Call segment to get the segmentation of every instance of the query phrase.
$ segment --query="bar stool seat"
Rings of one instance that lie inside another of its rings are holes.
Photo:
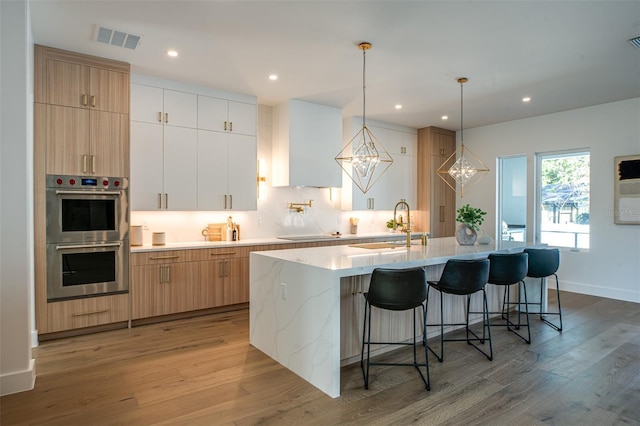
[[[556,248],[551,249],[545,248],[536,249],[534,248],[528,248],[523,251],[529,255],[527,277],[536,278],[540,278],[540,302],[529,302],[528,305],[539,305],[540,309],[539,311],[540,319],[546,324],[558,331],[562,331],[562,316],[560,295],[559,282],[558,277],[556,273],[559,268],[560,260],[560,251]],[[543,311],[543,299],[544,279],[554,275],[556,283],[556,289],[558,308],[557,312]],[[559,318],[559,324],[554,324],[545,317],[550,315],[557,315]]]
[[[363,372],[365,390],[369,385],[369,371],[371,365],[413,366],[418,372],[427,390],[430,391],[430,381],[427,351],[425,347],[425,362],[420,364],[417,360],[416,343],[416,308],[422,307],[422,329],[423,337],[420,344],[425,346],[426,332],[425,324],[426,320],[426,309],[424,305],[426,298],[426,272],[421,266],[416,268],[398,269],[377,268],[373,270],[368,292],[364,293],[365,301],[364,319],[361,358],[360,364]],[[371,342],[371,314],[374,308],[397,311],[413,310],[413,343],[403,342]],[[399,345],[413,345],[413,363],[394,363],[370,362],[370,344]],[[367,347],[367,357],[365,366],[364,354],[365,343]],[[426,374],[426,379],[420,368],[425,366]]]
[[[529,317],[525,278],[527,274],[528,266],[528,253],[493,253],[488,256],[490,264],[488,284],[505,287],[501,311],[497,312],[489,312],[489,314],[500,314],[504,323],[497,323],[495,319],[491,322],[491,327],[504,326],[527,343],[530,344],[531,340]],[[527,333],[527,338],[519,332],[521,325],[521,314],[520,309],[517,313],[518,319],[516,324],[511,319],[511,306],[518,305],[519,308],[522,305],[521,300],[523,294],[525,301],[524,303]],[[518,302],[511,302],[510,289],[512,285],[522,286],[522,291],[518,291]]]
[[[490,263],[488,259],[475,259],[471,260],[449,259],[446,264],[439,281],[428,281],[427,294],[427,307],[430,289],[432,288],[440,293],[440,324],[427,324],[425,327],[440,326],[440,356],[427,344],[427,348],[441,363],[444,358],[444,342],[465,341],[483,354],[491,361],[493,356],[488,306],[485,287],[489,277],[489,269]],[[444,323],[443,306],[443,293],[466,296],[467,300],[466,309],[466,323]],[[471,296],[481,290],[483,297],[483,326],[482,337],[477,336],[469,327],[469,312]],[[465,326],[466,338],[444,338],[444,325],[449,326]],[[482,350],[474,341],[484,345],[485,340],[489,342],[489,354]]]

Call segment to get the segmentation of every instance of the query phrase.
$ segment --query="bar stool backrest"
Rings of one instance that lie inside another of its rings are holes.
[[[488,256],[490,263],[490,267],[488,283],[499,285],[509,285],[517,283],[524,279],[526,277],[528,269],[528,254],[523,252],[524,253],[493,253]]]
[[[426,299],[426,274],[424,268],[420,267],[415,268],[399,269],[376,268],[372,273],[369,289],[366,296],[369,303],[373,306],[384,309],[393,310],[407,310],[421,305]]]
[[[472,294],[482,289],[488,281],[490,263],[488,259],[475,259],[471,260],[449,259],[446,264],[443,272],[438,282],[437,288],[446,293],[462,295]]]
[[[536,249],[528,248],[523,251],[529,255],[527,277],[542,278],[555,274],[559,267],[560,260],[559,249]]]

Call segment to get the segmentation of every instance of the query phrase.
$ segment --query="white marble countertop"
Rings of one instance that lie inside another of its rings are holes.
[[[167,243],[163,245],[155,245],[147,244],[140,246],[130,246],[131,253],[173,250],[201,249],[214,248],[219,248],[260,245],[287,244],[317,242],[336,240],[354,240],[366,238],[374,238],[384,240],[396,240],[405,238],[405,234],[399,233],[368,233],[366,234],[343,234],[339,237],[326,238],[327,236],[310,235],[308,236],[297,236],[295,241],[275,237],[267,238],[245,239],[237,241],[201,241],[179,242]],[[419,238],[420,233],[414,233],[411,238]]]
[[[368,274],[376,267],[385,267],[402,268],[443,264],[449,259],[454,258],[467,259],[487,257],[491,252],[502,251],[520,251],[526,246],[532,247],[531,243],[499,241],[497,247],[495,242],[485,245],[462,246],[457,243],[454,237],[429,239],[427,246],[422,246],[419,240],[413,240],[410,248],[401,243],[397,247],[383,248],[361,248],[348,245],[252,252],[252,255],[258,255],[305,265],[311,267],[334,271],[341,277]]]

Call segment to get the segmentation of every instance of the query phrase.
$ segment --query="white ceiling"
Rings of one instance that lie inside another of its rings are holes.
[[[31,0],[32,27],[35,43],[130,62],[133,72],[193,83],[257,96],[260,104],[275,105],[291,97],[344,108],[344,115],[362,115],[362,52],[356,47],[362,40],[374,44],[367,56],[366,117],[418,128],[432,125],[459,130],[460,90],[455,78],[463,76],[470,78],[464,89],[464,127],[468,128],[621,100],[640,96],[640,51],[626,41],[640,34],[640,1],[281,1],[85,1]],[[141,45],[134,51],[93,41],[96,24],[144,36]],[[178,58],[168,58],[167,49],[179,50]],[[275,83],[267,79],[270,72],[280,75]],[[527,105],[520,100],[527,95],[533,99]],[[400,111],[393,108],[396,103],[404,105]],[[443,113],[450,117],[446,123],[441,120]]]

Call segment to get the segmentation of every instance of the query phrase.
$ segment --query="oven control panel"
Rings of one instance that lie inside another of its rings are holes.
[[[76,176],[54,175],[47,175],[46,182],[46,187],[49,188],[74,189],[81,190],[118,190],[127,189],[128,185],[128,179],[123,177],[96,177]]]

